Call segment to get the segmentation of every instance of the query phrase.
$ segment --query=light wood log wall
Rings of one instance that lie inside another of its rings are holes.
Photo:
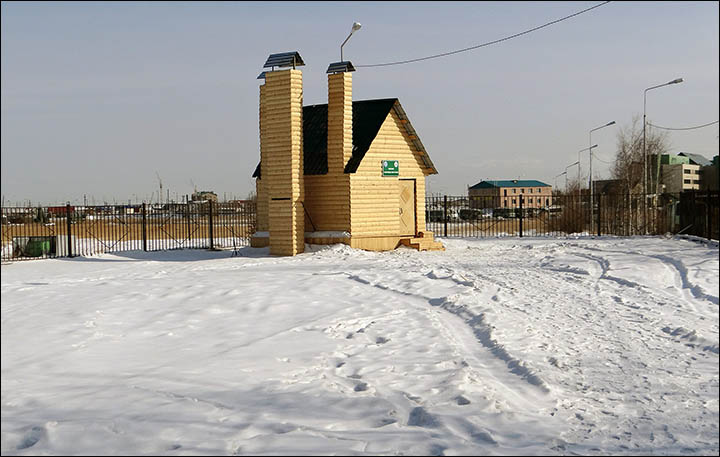
[[[263,100],[261,111],[261,176],[269,198],[268,211],[268,224],[270,239],[270,253],[274,255],[294,255],[304,251],[304,213],[303,208],[304,192],[302,127],[302,74],[300,70],[291,69],[266,73],[264,89],[261,95]]]
[[[306,220],[306,231],[350,231],[350,200],[349,196],[350,176],[344,173],[333,175],[315,175],[305,176],[305,205],[309,216]]]
[[[340,73],[328,75],[328,137],[327,141],[328,165],[328,175],[305,176],[305,183],[306,195],[305,202],[309,217],[306,222],[312,222],[312,226],[306,225],[306,230],[327,231],[350,231],[350,176],[344,173],[344,168],[352,155],[352,73]]]
[[[328,75],[328,170],[330,174],[342,173],[345,166],[352,156],[353,139],[352,132],[352,74],[347,72]]]
[[[416,220],[416,230],[420,232],[425,231],[425,174],[422,162],[413,151],[412,143],[395,112],[391,110],[357,170],[351,177],[351,234],[353,238],[360,237],[397,237],[399,233],[399,179],[416,179],[416,204],[415,208]],[[382,177],[382,164],[382,160],[399,160],[399,177]]]
[[[264,84],[259,87],[259,123],[260,145],[261,154],[260,171],[260,178],[256,180],[257,216],[257,231],[265,232],[269,230],[268,221],[268,211],[269,197],[267,191],[266,181],[262,179],[264,170],[264,167],[262,159],[263,153],[263,144],[262,140],[263,134],[263,118],[264,114],[263,110],[264,102],[264,94],[265,86]]]

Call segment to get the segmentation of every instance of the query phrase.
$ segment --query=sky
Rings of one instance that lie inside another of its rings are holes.
[[[643,90],[681,77],[685,82],[647,92],[647,121],[663,127],[680,128],[705,124],[719,119],[719,2],[614,2],[523,36],[470,51],[415,63],[381,67],[359,66],[418,58],[461,49],[513,35],[602,3],[596,2],[104,2],[1,2],[1,183],[3,203],[71,204],[156,200],[160,182],[175,200],[195,190],[214,190],[221,199],[246,198],[254,188],[253,172],[259,160],[258,99],[260,82],[256,78],[269,54],[297,50],[303,58],[304,105],[327,103],[327,64],[338,61],[340,48],[355,20],[363,25],[343,47],[344,57],[359,68],[353,75],[353,100],[398,97],[439,173],[427,178],[427,193],[461,195],[482,179],[535,179],[562,186],[566,167],[580,158],[580,174],[588,176],[589,154],[577,152],[589,146],[589,131],[614,120],[616,125],[592,132],[594,178],[605,179],[616,149],[617,133],[643,113]],[[718,123],[706,128],[669,132],[670,151],[700,153],[709,159],[718,154]],[[578,166],[568,168],[571,177],[577,176]]]

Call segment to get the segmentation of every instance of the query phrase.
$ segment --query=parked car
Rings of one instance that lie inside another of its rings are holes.
[[[459,216],[461,220],[468,221],[476,221],[482,218],[483,214],[481,210],[477,209],[460,209],[459,212]]]
[[[442,210],[427,210],[426,215],[428,223],[429,222],[442,222],[444,213]]]
[[[435,209],[431,210],[426,210],[426,217],[428,222],[444,222],[445,210],[441,209]],[[458,210],[449,208],[447,211],[447,222],[456,222],[461,219]]]

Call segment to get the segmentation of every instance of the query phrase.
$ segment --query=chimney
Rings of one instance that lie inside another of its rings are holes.
[[[304,185],[303,176],[302,73],[294,67],[304,64],[298,53],[271,54],[265,66],[280,67],[293,65],[291,69],[265,72],[265,84],[261,90],[261,140],[261,177],[268,197],[268,220],[270,255],[295,255],[304,251]]]
[[[344,173],[345,167],[352,156],[353,146],[352,72],[354,68],[349,61],[331,63],[327,70],[328,76],[328,135],[327,144],[328,180],[330,180],[334,196],[334,219],[338,226],[333,229],[351,232],[350,219],[350,176]]]
[[[352,134],[352,75],[349,71],[328,74],[328,140],[327,144],[328,158],[328,174],[344,173],[345,166],[352,156],[353,139]]]

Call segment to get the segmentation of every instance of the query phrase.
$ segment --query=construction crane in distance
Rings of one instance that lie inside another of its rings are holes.
[[[159,183],[159,187],[158,202],[161,206],[162,202],[162,182],[158,172],[156,170],[156,175]]]

